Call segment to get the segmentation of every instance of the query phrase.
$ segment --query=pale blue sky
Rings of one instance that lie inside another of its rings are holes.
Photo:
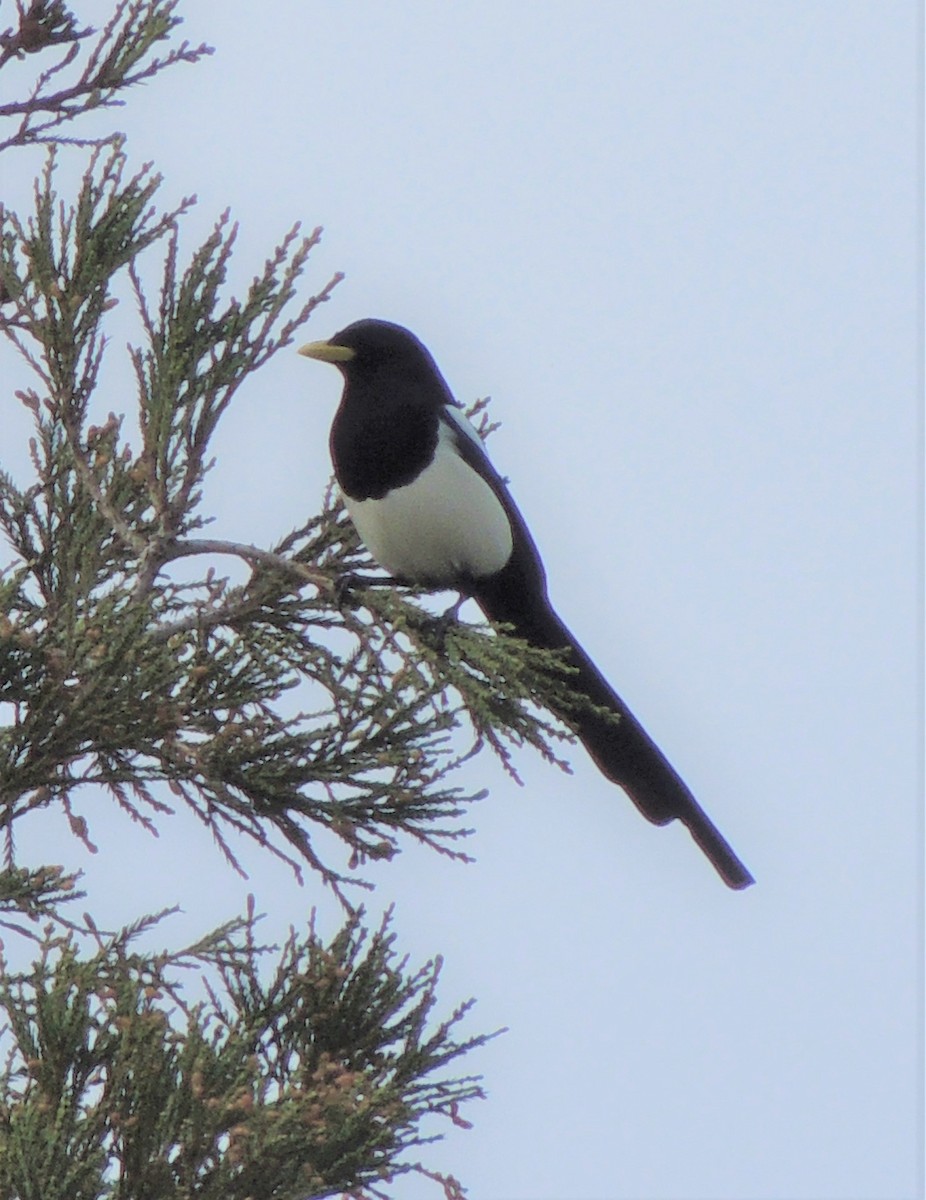
[[[467,779],[492,791],[472,815],[471,868],[411,849],[377,877],[374,911],[395,900],[399,943],[416,959],[444,953],[443,1004],[477,996],[471,1029],[511,1028],[465,1066],[485,1074],[490,1096],[424,1160],[458,1175],[473,1200],[911,1200],[920,1193],[922,811],[919,784],[920,145],[918,127],[921,38],[916,4],[841,0],[590,3],[277,3],[270,18],[242,0],[188,7],[187,36],[216,44],[215,57],[140,90],[120,117],[134,161],[156,159],[169,201],[195,190],[200,200],[188,244],[228,205],[242,224],[237,277],[246,282],[293,219],[327,228],[304,285],[307,295],[340,268],[348,277],[306,333],[319,338],[364,315],[407,323],[428,344],[461,401],[491,393],[501,427],[490,446],[543,550],[555,603],[757,876],[745,895],[726,891],[681,828],[656,830],[575,750],[570,778],[523,754],[520,790],[487,758],[468,768]],[[219,535],[267,543],[316,509],[328,478],[327,431],[339,391],[337,373],[284,353],[243,390],[220,435],[208,493]],[[54,828],[36,826],[34,855],[85,864],[96,911],[115,920],[180,901],[177,941],[237,912],[249,887],[280,929],[318,902],[332,927],[338,913],[313,881],[302,891],[253,853],[249,885],[230,874],[208,842],[181,821],[152,843],[114,814],[93,823],[100,856],[88,860]],[[438,1194],[424,1182],[395,1189],[411,1200]],[[74,3],[90,19],[108,5]],[[103,409],[132,407],[116,393]]]

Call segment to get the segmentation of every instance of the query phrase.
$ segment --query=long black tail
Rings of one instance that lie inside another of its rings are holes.
[[[663,825],[675,819],[681,820],[729,888],[743,889],[755,880],[699,804],[679,775],[553,610],[546,596],[542,581],[513,578],[504,571],[491,579],[479,581],[472,594],[490,620],[512,624],[518,635],[534,645],[551,649],[567,648],[578,673],[571,680],[574,690],[588,696],[593,702],[620,715],[617,723],[592,713],[573,715],[569,718],[586,749],[604,775],[624,789],[642,813],[653,823]]]

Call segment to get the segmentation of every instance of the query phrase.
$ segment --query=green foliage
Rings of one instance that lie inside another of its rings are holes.
[[[407,1153],[429,1139],[419,1128],[426,1116],[458,1121],[458,1104],[483,1095],[476,1079],[446,1076],[446,1066],[487,1039],[455,1040],[455,1030],[468,1004],[437,1025],[430,1021],[441,962],[433,960],[411,974],[396,960],[387,923],[369,936],[355,914],[326,947],[312,926],[277,950],[258,944],[251,913],[181,952],[141,953],[133,944],[153,921],[96,941],[95,952],[82,951],[73,935],[45,934],[39,960],[28,973],[13,973],[0,958],[0,1005],[7,1014],[9,1051],[0,1079],[0,1194],[8,1200],[188,1200],[307,1199],[341,1192],[357,1197],[383,1196],[380,1188],[404,1173],[423,1170]],[[204,963],[212,965],[217,982],[200,1002],[186,1000],[182,976],[191,984]],[[442,1180],[447,1195],[454,1194],[454,1180]],[[259,972],[260,961],[273,958],[272,967]]]
[[[11,917],[26,917],[34,923],[39,918],[49,918],[63,925],[69,924],[60,915],[60,908],[67,902],[82,898],[86,894],[77,890],[78,875],[74,874],[67,875],[61,867],[50,866],[31,871],[21,867],[13,867],[0,872],[0,926],[5,926],[19,934],[36,940],[36,933]]]
[[[53,157],[37,189],[34,216],[0,215],[3,277],[10,297],[4,329],[37,376],[38,386],[18,393],[34,417],[34,483],[23,488],[0,473],[0,523],[14,552],[0,595],[0,697],[12,701],[14,720],[0,731],[0,782],[7,828],[34,808],[60,803],[80,838],[91,837],[84,818],[75,815],[73,794],[80,784],[102,784],[123,809],[150,828],[171,802],[152,785],[162,782],[197,814],[234,862],[229,830],[249,835],[299,869],[306,862],[336,886],[345,875],[322,860],[309,833],[312,823],[337,835],[357,861],[394,855],[399,831],[448,852],[464,831],[456,823],[470,799],[448,780],[459,759],[448,734],[463,719],[508,762],[507,740],[526,740],[544,749],[553,730],[526,703],[551,691],[550,656],[497,638],[487,630],[435,619],[421,604],[391,588],[345,585],[357,568],[370,566],[337,504],[269,550],[189,537],[205,523],[201,509],[212,434],[240,384],[293,336],[335,281],[288,318],[283,316],[316,238],[285,237],[241,301],[223,297],[234,232],[224,218],[181,270],[176,225],[185,206],[159,216],[152,204],[158,181],[144,172],[128,177],[120,145],[96,150],[73,207],[62,207],[56,196]],[[137,381],[141,447],[133,447],[115,413],[100,426],[91,423],[115,282],[128,265],[138,302],[143,343],[130,351]],[[138,266],[139,255],[166,241],[158,308],[147,304]],[[247,584],[233,586],[213,568],[220,554],[235,554],[253,569]],[[207,560],[201,579],[179,583],[168,570],[181,557]],[[299,688],[300,712],[285,698]]]
[[[545,705],[567,712],[576,704],[558,656],[430,611],[427,600],[374,574],[341,505],[328,495],[319,514],[268,548],[204,538],[213,437],[239,387],[293,338],[338,281],[338,275],[300,305],[296,293],[319,234],[287,233],[239,299],[228,288],[236,232],[225,214],[200,246],[184,252],[181,234],[191,200],[161,209],[157,174],[129,168],[121,138],[64,138],[62,129],[176,62],[195,62],[208,48],[156,50],[178,25],[175,0],[122,0],[100,34],[83,28],[60,0],[22,0],[18,26],[0,33],[0,69],[15,60],[40,63],[23,100],[0,105],[0,151],[42,143],[49,153],[28,216],[0,207],[0,335],[28,368],[30,384],[0,403],[25,405],[33,424],[27,479],[0,468],[0,525],[9,553],[0,567],[0,815],[6,862],[0,877],[0,926],[40,943],[40,958],[27,973],[0,972],[7,1066],[0,1078],[0,1197],[11,1200],[323,1196],[339,1190],[364,1200],[406,1169],[426,1170],[405,1160],[428,1113],[460,1121],[457,1104],[481,1094],[473,1078],[444,1078],[444,1066],[485,1039],[456,1043],[450,1035],[464,1009],[426,1034],[439,963],[411,975],[392,961],[392,934],[364,934],[357,911],[327,948],[312,931],[289,939],[270,969],[248,918],[179,953],[144,956],[133,944],[146,925],[109,938],[62,915],[62,904],[79,896],[77,875],[63,866],[28,866],[16,861],[17,823],[37,809],[57,809],[83,844],[93,847],[84,804],[100,809],[100,790],[153,834],[179,804],[194,812],[235,867],[242,835],[286,861],[300,877],[308,866],[342,898],[366,859],[391,859],[407,837],[461,859],[462,819],[474,799],[454,781],[459,762],[487,746],[513,775],[511,747],[528,742],[550,759],[564,729],[542,716]],[[138,392],[131,412],[107,412],[103,367],[112,361],[111,335],[127,294],[138,317],[128,360]],[[64,143],[87,145],[84,176],[72,196],[58,194]],[[204,1003],[185,1001],[177,973],[196,967],[213,979]],[[454,1179],[432,1176],[451,1200],[462,1195]]]
[[[102,31],[79,27],[78,20],[62,0],[17,0],[18,25],[0,33],[0,71],[13,61],[41,55],[42,70],[37,67],[23,99],[0,103],[0,151],[16,146],[70,142],[84,145],[106,138],[66,138],[60,131],[62,127],[94,110],[107,109],[124,103],[121,94],[129,87],[151,79],[176,62],[194,63],[212,51],[208,46],[191,47],[186,41],[158,58],[154,52],[182,22],[176,14],[179,0],[120,0]]]

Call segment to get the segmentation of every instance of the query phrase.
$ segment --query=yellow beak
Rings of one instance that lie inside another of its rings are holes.
[[[348,347],[336,345],[323,341],[315,341],[307,344],[299,348],[298,353],[304,356],[325,362],[336,364],[350,361],[356,357],[356,352]]]

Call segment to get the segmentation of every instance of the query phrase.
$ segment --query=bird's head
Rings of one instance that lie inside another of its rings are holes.
[[[400,325],[377,319],[363,319],[350,324],[327,340],[308,343],[299,349],[299,354],[335,365],[347,379],[356,380],[362,377],[380,376],[387,373],[399,378],[424,377],[439,373],[430,354],[421,342],[409,331]]]

